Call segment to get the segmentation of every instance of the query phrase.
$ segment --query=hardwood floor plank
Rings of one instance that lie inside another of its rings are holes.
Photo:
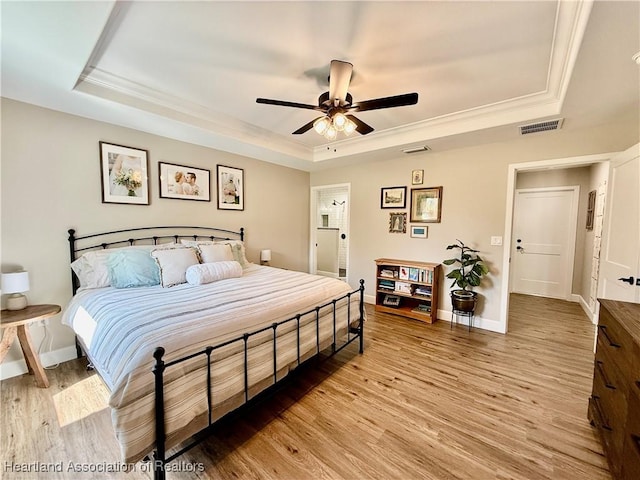
[[[355,345],[329,359],[307,367],[276,394],[238,416],[221,421],[211,437],[176,461],[202,466],[203,472],[169,472],[168,479],[313,479],[540,480],[610,479],[602,448],[585,415],[592,382],[594,327],[575,303],[512,294],[510,301],[509,333],[505,335],[440,322],[430,325],[393,315],[377,313],[367,305],[365,353],[359,356]],[[19,473],[6,470],[5,463],[56,462],[87,464],[119,464],[119,449],[111,428],[107,389],[93,372],[86,372],[80,359],[47,371],[52,387],[38,390],[28,375],[0,382],[2,426],[1,447],[2,479],[152,479],[147,467],[139,464],[130,473],[112,472]]]

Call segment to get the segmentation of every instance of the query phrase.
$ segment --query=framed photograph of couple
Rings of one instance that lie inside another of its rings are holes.
[[[205,169],[201,169],[183,165],[174,164],[163,162],[159,162],[159,173],[160,197],[165,198],[200,201],[210,201],[210,171]]]
[[[440,223],[441,219],[442,197],[443,186],[438,187],[422,188],[415,188],[411,189],[411,196],[410,223]]]
[[[221,165],[217,165],[217,208],[225,210],[244,210],[244,170],[237,168]]]
[[[113,203],[128,204],[149,205],[148,155],[148,151],[100,141],[102,203]]]

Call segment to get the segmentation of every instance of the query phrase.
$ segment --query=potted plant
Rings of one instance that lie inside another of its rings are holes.
[[[458,289],[452,290],[450,294],[454,311],[470,312],[474,312],[478,294],[471,289],[477,287],[481,282],[483,277],[490,272],[479,255],[478,251],[467,246],[461,241],[457,240],[458,243],[447,246],[447,250],[457,250],[457,257],[442,261],[446,266],[455,265],[455,268],[445,276],[453,280],[451,287],[459,287]]]

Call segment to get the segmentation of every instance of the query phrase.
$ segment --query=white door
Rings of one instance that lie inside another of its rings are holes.
[[[598,297],[640,303],[640,233],[640,143],[615,157],[611,160],[608,191],[605,207],[605,216],[599,280]]]
[[[514,208],[514,222],[511,261],[512,292],[564,299],[570,299],[573,273],[579,187],[575,187],[562,187],[527,189],[516,190]]]

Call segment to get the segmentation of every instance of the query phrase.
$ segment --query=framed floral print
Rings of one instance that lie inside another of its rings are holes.
[[[123,146],[100,141],[102,201],[104,203],[115,203],[128,204],[149,205],[148,153],[146,150]]]

